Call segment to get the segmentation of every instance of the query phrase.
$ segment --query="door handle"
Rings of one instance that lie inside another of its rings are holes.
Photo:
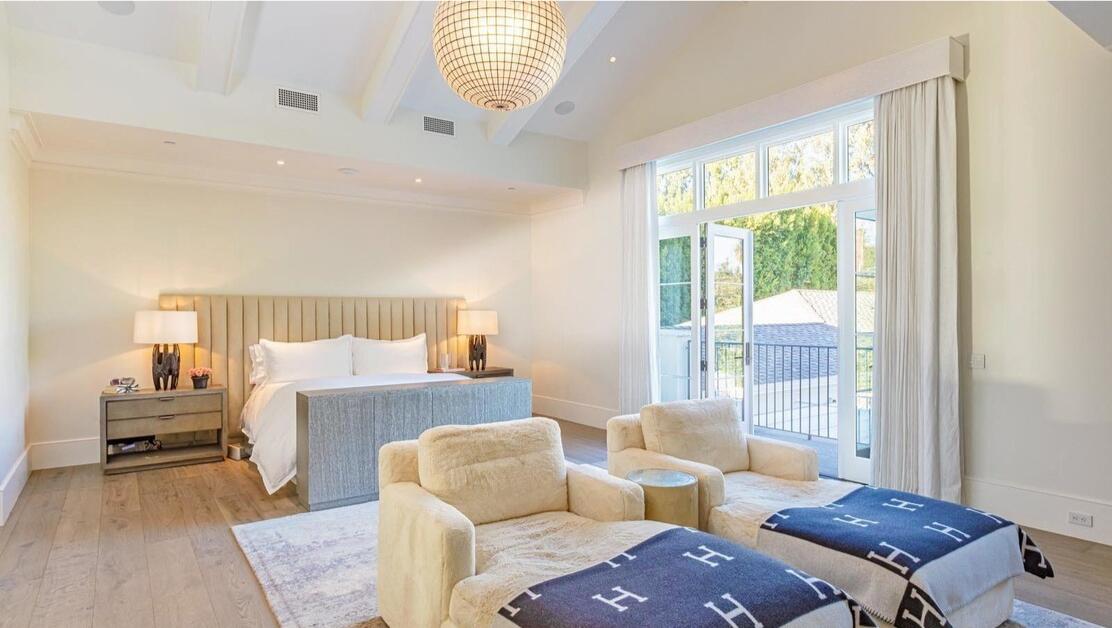
[[[160,397],[158,400],[161,402],[166,402],[173,401],[175,397]]]

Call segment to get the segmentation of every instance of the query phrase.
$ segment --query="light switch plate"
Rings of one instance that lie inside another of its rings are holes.
[[[1085,513],[1070,511],[1068,515],[1068,522],[1071,524],[1086,527],[1093,527],[1093,515]]]
[[[985,354],[973,353],[970,358],[970,369],[986,369],[986,358]]]

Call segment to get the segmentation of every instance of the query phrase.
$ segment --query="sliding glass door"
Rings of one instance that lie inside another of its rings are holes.
[[[752,272],[753,258],[752,233],[744,229],[716,224],[706,226],[705,251],[705,277],[706,295],[704,300],[705,370],[709,397],[728,397],[737,401],[742,414],[748,422],[751,415],[750,392],[752,388],[752,379],[749,367],[752,330],[752,313],[753,293]]]

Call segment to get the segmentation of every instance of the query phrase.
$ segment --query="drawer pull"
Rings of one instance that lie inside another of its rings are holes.
[[[160,397],[158,400],[161,402],[169,402],[174,400],[174,397]]]
[[[175,418],[175,415],[162,415],[157,417],[160,420],[170,420]]]

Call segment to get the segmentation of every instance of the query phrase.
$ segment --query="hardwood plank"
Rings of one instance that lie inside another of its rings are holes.
[[[93,613],[93,625],[111,627],[124,625],[137,627],[154,626],[153,606],[144,541],[142,514],[138,509],[138,497],[136,492],[134,509],[127,507],[121,508],[121,502],[105,488],[100,525],[100,537],[96,575],[96,588]]]
[[[104,477],[103,490],[104,503],[101,510],[107,514],[120,514],[132,512],[139,512],[141,508],[138,486],[138,476],[134,473],[117,475]]]
[[[152,597],[159,602],[153,606],[155,625],[161,628],[217,627],[218,623],[190,540],[186,537],[179,537],[146,543],[147,561]]]
[[[226,519],[204,479],[200,477],[177,479],[175,485],[186,516],[192,547],[203,576],[213,609],[221,626],[276,626],[260,586],[234,540]]]
[[[26,487],[19,500],[27,499],[27,503],[17,519],[7,525],[14,525],[11,535],[0,556],[0,614],[0,627],[29,625],[39,590],[65,498],[67,493],[57,490],[28,492]]]
[[[31,626],[90,626],[93,615],[99,547],[99,532],[103,497],[101,487],[87,487],[71,483],[54,537],[49,557],[38,593],[31,621]]]
[[[41,470],[34,488],[35,492],[50,491],[66,491],[69,487],[73,472],[73,467],[56,468]]]

